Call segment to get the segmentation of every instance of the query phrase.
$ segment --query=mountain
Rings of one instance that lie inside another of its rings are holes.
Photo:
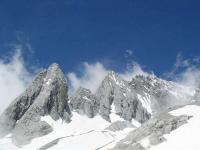
[[[115,72],[111,71],[105,78],[100,86],[97,90],[95,94],[97,102],[99,106],[99,112],[103,118],[109,121],[110,117],[109,116],[111,112],[115,112],[118,115],[126,120],[130,121],[134,118],[140,122],[144,122],[149,119],[151,115],[150,112],[148,112],[147,108],[144,107],[141,102],[137,97],[136,93],[132,87],[130,86],[128,82],[124,80],[120,77]]]
[[[45,122],[41,121],[41,116],[50,115],[54,120],[58,120],[60,118],[68,122],[70,119],[70,115],[71,113],[68,105],[67,86],[66,79],[65,81],[64,75],[57,64],[53,64],[46,70],[44,70],[37,75],[32,84],[29,88],[11,103],[10,105],[3,113],[0,117],[0,123],[1,135],[3,136],[11,132],[12,134],[12,139],[14,143],[19,144],[29,144],[30,140],[36,137],[48,134],[53,130],[51,126]]]
[[[144,105],[146,105],[151,113],[159,113],[163,111],[165,111],[171,107],[179,106],[184,105],[190,103],[194,96],[194,91],[192,88],[183,86],[179,84],[169,81],[164,80],[156,77],[157,76],[149,75],[146,76],[142,75],[137,75],[129,84],[134,88],[136,92],[138,97]]]
[[[82,87],[80,87],[73,95],[70,99],[70,102],[71,106],[75,112],[76,111],[77,111],[82,114],[85,114],[90,118],[94,117],[97,113],[97,109],[96,98],[89,89],[86,89]]]
[[[160,114],[157,116],[151,119],[145,123],[140,127],[137,129],[130,132],[124,139],[120,141],[113,147],[109,150],[127,150],[131,149],[136,150],[178,150],[199,149],[200,147],[199,141],[198,139],[199,135],[200,115],[200,106],[198,105],[187,105],[179,108],[169,112]]]
[[[200,121],[196,113],[181,113],[178,115],[172,112],[176,111],[187,110],[189,112],[194,108],[198,111],[200,110],[199,103],[200,98],[199,89],[194,89],[169,81],[164,80],[152,75],[138,75],[133,77],[131,81],[127,81],[111,70],[101,83],[95,92],[93,93],[88,89],[81,87],[76,90],[69,98],[68,95],[68,85],[64,75],[58,64],[53,63],[49,68],[42,71],[36,76],[32,83],[20,96],[16,98],[0,116],[0,149],[3,150],[48,150],[58,150],[62,149],[79,150],[105,150],[109,149],[124,150],[134,149],[139,150],[151,149],[163,144],[167,140],[166,135],[183,128],[195,118]],[[194,122],[198,125],[198,121]]]
[[[122,118],[129,121],[135,119],[141,123],[143,123],[149,119],[154,115],[161,112],[166,111],[171,107],[180,106],[191,103],[192,99],[194,99],[194,93],[189,87],[185,87],[177,84],[173,82],[167,81],[160,79],[155,76],[151,75],[138,75],[130,81],[125,81],[118,75],[115,72],[111,71],[104,79],[99,87],[93,95],[89,90],[82,88],[78,89],[78,90],[72,97],[71,102],[76,103],[85,104],[85,101],[89,99],[93,106],[96,110],[102,117],[108,121],[110,121],[110,114],[114,113],[118,115]],[[195,96],[197,97],[198,93],[196,92]],[[73,108],[77,109],[77,105]],[[88,98],[88,94],[89,92],[89,97],[93,98]]]
[[[141,150],[150,149],[152,145],[157,145],[165,141],[166,140],[164,136],[165,134],[169,134],[174,130],[187,123],[191,116],[184,115],[178,116],[173,116],[168,113],[162,113],[146,122],[141,127],[136,130],[130,132],[127,136],[127,137],[122,140],[116,144],[114,148],[111,149],[116,150],[126,150],[130,149],[137,150]]]

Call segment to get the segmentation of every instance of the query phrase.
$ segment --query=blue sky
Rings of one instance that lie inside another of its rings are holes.
[[[54,62],[58,62],[66,72],[78,71],[77,70],[82,62],[94,63],[98,61],[108,68],[116,71],[121,72],[125,69],[129,61],[135,61],[142,65],[147,70],[153,71],[156,75],[161,75],[172,68],[176,60],[177,54],[181,52],[184,57],[189,58],[193,58],[200,55],[200,2],[196,0],[166,0],[162,1],[158,0],[83,0],[22,0],[18,1],[8,0],[0,0],[0,57],[10,54],[12,44],[19,44],[23,45],[25,60],[30,64],[45,67]],[[126,50],[130,50],[134,53],[127,58]]]

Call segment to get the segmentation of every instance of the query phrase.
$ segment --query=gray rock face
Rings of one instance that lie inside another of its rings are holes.
[[[110,72],[102,82],[102,83],[95,94],[98,106],[99,106],[99,112],[103,118],[109,121],[110,121],[110,117],[109,116],[111,112],[112,111],[113,111],[120,116],[126,120],[127,120],[131,121],[133,118],[139,121],[139,122],[143,122],[149,119],[151,115],[142,105],[140,101],[138,99],[135,90],[130,86],[129,86],[128,82],[119,77],[118,75],[113,72]]]
[[[147,99],[147,96],[150,101],[151,109],[152,109],[152,113],[159,113],[163,111],[166,111],[168,108],[176,106],[180,106],[185,105],[190,103],[193,96],[191,95],[187,95],[184,91],[184,87],[183,87],[180,85],[176,84],[173,82],[163,80],[151,75],[146,76],[142,75],[138,75],[134,78],[133,78],[129,85],[132,86],[139,95],[144,98],[146,97]]]
[[[7,109],[1,114],[0,119],[0,133],[1,137],[2,137],[11,132],[11,131],[15,126],[17,121],[21,119],[21,118],[26,112],[33,103],[35,100],[35,99],[39,94],[41,90],[44,80],[45,77],[47,73],[47,70],[43,70],[45,71],[40,72],[35,78],[31,86],[30,85],[24,93],[23,93],[11,103]]]
[[[50,133],[52,130],[51,126],[45,122],[41,121],[41,116],[49,115],[55,120],[62,119],[67,122],[70,120],[70,115],[71,113],[68,105],[67,86],[66,79],[65,81],[64,75],[57,64],[52,64],[48,69],[40,73],[35,79],[30,87],[10,105],[0,117],[0,124],[3,130],[7,124],[6,132],[2,132],[3,136],[12,131],[12,137],[13,141],[16,145],[25,144],[29,143],[31,139],[40,136]]]
[[[186,123],[189,117],[185,116],[175,117],[165,113],[161,113],[173,107],[178,107],[191,102],[190,96],[186,95],[182,91],[182,87],[177,85],[174,83],[163,80],[153,76],[146,76],[140,75],[133,78],[131,82],[125,81],[114,72],[110,72],[105,78],[95,93],[93,94],[90,90],[80,87],[70,99],[70,104],[68,106],[67,84],[63,73],[57,64],[52,64],[47,70],[43,70],[37,75],[32,84],[28,87],[26,91],[13,101],[5,111],[0,115],[0,138],[12,132],[12,140],[17,145],[27,144],[34,138],[45,135],[53,131],[52,127],[47,123],[41,120],[41,116],[50,115],[55,120],[61,119],[66,122],[70,121],[71,114],[70,105],[73,110],[81,114],[85,114],[91,118],[99,113],[102,117],[108,121],[110,121],[110,114],[114,113],[128,121],[120,121],[112,123],[107,129],[113,131],[123,130],[124,128],[131,127],[130,121],[133,119],[145,124],[138,129],[130,133],[128,137],[123,140],[116,145],[115,149],[127,149],[142,150],[145,148],[138,142],[145,137],[149,137],[150,143],[155,145],[165,140],[162,135],[170,132],[185,123]],[[199,90],[197,90],[196,95],[191,97],[197,101],[200,101]],[[151,116],[157,116],[151,119]]]
[[[146,148],[141,145],[140,142],[143,139],[148,138],[150,142],[150,145],[156,145],[163,142],[166,139],[162,136],[165,134],[169,134],[172,131],[176,129],[184,124],[191,118],[190,116],[186,116],[184,115],[176,117],[177,116],[173,116],[167,113],[163,113],[165,114],[161,114],[151,119],[145,123],[139,128],[129,133],[127,137],[116,144],[116,146],[112,149],[115,150],[127,150],[131,149],[138,150],[145,150]]]
[[[123,130],[126,128],[134,128],[134,126],[128,121],[115,121],[117,122],[113,122],[111,125],[106,128],[105,129],[105,130],[109,130],[114,132],[118,131]]]
[[[114,150],[145,150],[144,146],[143,148],[142,145],[138,143],[128,144],[125,143],[121,143],[117,145],[118,146],[113,149]]]
[[[108,121],[110,121],[110,114],[115,113],[126,120],[130,121],[133,119],[135,119],[141,123],[143,123],[148,120],[152,116],[158,113],[158,114],[167,110],[171,108],[182,106],[188,104],[190,104],[193,97],[193,95],[189,95],[184,91],[184,87],[173,82],[163,80],[156,77],[152,75],[138,75],[133,78],[130,82],[124,80],[118,75],[115,72],[111,71],[104,79],[94,95],[89,91],[81,88],[72,96],[72,104],[75,110],[83,113],[87,113],[88,117],[94,117],[91,114],[91,110],[93,106],[101,116]],[[84,98],[88,97],[89,96],[92,101],[88,104]],[[89,108],[90,108],[88,111],[84,110]],[[198,94],[196,96],[198,99]]]
[[[93,116],[97,114],[97,107],[95,97],[91,92],[89,89],[87,89],[80,87],[70,99],[70,102],[72,109],[76,111],[81,114],[85,114],[90,118],[95,117]]]

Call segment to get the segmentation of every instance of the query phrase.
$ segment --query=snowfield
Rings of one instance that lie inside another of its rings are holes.
[[[3,139],[0,139],[0,150],[36,150],[46,145],[47,143],[47,148],[49,143],[54,143],[53,145],[49,146],[48,150],[61,150],[65,149],[74,150],[93,150],[97,149],[106,150],[106,149],[114,147],[117,142],[125,137],[131,131],[135,129],[136,128],[127,128],[121,131],[111,132],[113,131],[105,130],[106,126],[107,127],[111,124],[105,120],[100,116],[97,116],[91,119],[86,116],[80,115],[74,112],[73,114],[72,121],[69,123],[63,123],[62,120],[54,121],[51,117],[47,116],[41,118],[41,120],[46,122],[53,127],[54,131],[49,134],[48,135],[33,139],[31,143],[20,148],[13,145],[9,137],[12,135],[7,136]],[[122,120],[118,115],[112,114],[111,116],[111,120],[112,122]],[[138,126],[139,122],[138,124],[134,119],[132,123],[136,126]]]
[[[164,136],[167,140],[159,145],[150,148],[150,150],[200,150],[200,143],[199,139],[200,135],[200,106],[193,105],[189,105],[182,108],[170,112],[171,114],[177,116],[185,114],[187,115],[194,116],[190,119],[189,119],[188,123],[171,132],[171,133]]]
[[[51,117],[47,116],[41,118],[42,120],[47,122],[54,128],[53,132],[45,136],[33,139],[31,143],[20,148],[13,145],[9,137],[12,135],[5,136],[5,138],[0,140],[0,150],[36,150],[44,146],[48,147],[48,150],[61,150],[65,149],[74,150],[106,150],[114,147],[116,143],[127,136],[129,132],[134,130],[136,128],[127,128],[123,130],[114,132],[104,129],[111,124],[103,119],[99,116],[97,116],[92,119],[85,116],[80,115],[74,112],[73,114],[72,121],[68,124],[64,123],[60,120],[55,122]],[[199,140],[200,130],[199,131],[200,124],[200,106],[193,105],[189,105],[170,112],[173,116],[186,115],[193,116],[186,124],[173,131],[169,134],[164,135],[166,141],[160,144],[155,146],[149,145],[148,137],[140,141],[140,144],[147,149],[152,150],[200,150],[200,144]],[[111,117],[112,122],[117,121],[124,121],[113,113]],[[133,120],[132,124],[138,127],[140,124]]]
[[[129,132],[134,130],[136,128],[127,128],[123,130],[114,132],[104,129],[111,124],[103,119],[99,116],[97,116],[92,119],[85,116],[80,115],[74,112],[73,114],[72,121],[68,124],[64,123],[60,120],[55,122],[51,117],[47,116],[40,118],[50,124],[54,128],[53,132],[45,136],[33,139],[31,143],[20,148],[13,145],[9,137],[12,135],[9,135],[3,139],[0,140],[0,150],[36,150],[44,146],[48,147],[48,150],[61,150],[65,149],[74,150],[106,150],[114,147],[116,143],[127,136]],[[200,150],[199,134],[200,136],[200,106],[193,105],[189,105],[170,112],[173,116],[186,115],[193,116],[186,124],[173,131],[169,134],[164,135],[166,141],[160,144],[155,146],[149,145],[148,137],[140,141],[140,144],[147,149],[152,150]],[[112,122],[117,121],[124,121],[112,112],[111,118]],[[133,120],[132,123],[135,127],[139,127],[139,123]]]

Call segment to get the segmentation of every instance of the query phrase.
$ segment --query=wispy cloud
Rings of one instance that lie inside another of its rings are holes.
[[[129,81],[134,77],[137,75],[147,75],[151,73],[149,73],[144,71],[139,63],[132,61],[132,62],[127,64],[127,68],[126,68],[125,72],[121,73],[118,74],[124,79],[128,81]]]
[[[164,74],[164,76],[170,79],[183,85],[189,86],[195,88],[196,88],[200,87],[200,57],[198,56],[197,56],[193,58],[184,58],[182,54],[183,53],[178,53],[177,56],[176,60],[173,67],[172,67],[171,71],[168,72]]]
[[[23,92],[32,78],[32,74],[28,72],[27,68],[25,67],[25,63],[21,54],[21,49],[16,49],[12,55],[13,56],[10,56],[8,60],[3,58],[0,59],[0,92],[0,112],[1,112],[18,96]]]
[[[69,80],[70,86],[70,93],[72,93],[80,87],[84,87],[89,89],[93,92],[97,91],[96,90],[100,85],[102,81],[108,73],[110,70],[111,69],[107,69],[102,63],[98,62],[91,64],[90,64],[86,62],[83,65],[83,70],[80,76],[79,76],[74,72],[68,73],[67,76]],[[134,62],[135,63],[132,63],[131,67],[127,68],[125,72],[119,74],[122,78],[126,80],[130,80],[135,76],[139,74],[147,75],[148,73],[144,71],[138,63]]]
[[[74,92],[76,90],[81,86],[89,89],[93,92],[97,89],[104,77],[107,75],[108,71],[101,63],[97,62],[93,64],[90,64],[86,62],[84,63],[83,64],[83,70],[80,76],[73,72],[67,74],[68,80],[69,78],[70,86],[70,93]]]
[[[133,55],[133,51],[130,49],[129,49],[125,50],[125,52],[124,57],[127,58]]]
[[[5,45],[7,46],[11,49],[16,49],[14,50],[19,49],[21,50],[21,53],[29,54],[29,56],[33,54],[34,52],[34,51],[29,38],[26,34],[20,31],[16,31],[15,36],[15,40],[8,43]]]

